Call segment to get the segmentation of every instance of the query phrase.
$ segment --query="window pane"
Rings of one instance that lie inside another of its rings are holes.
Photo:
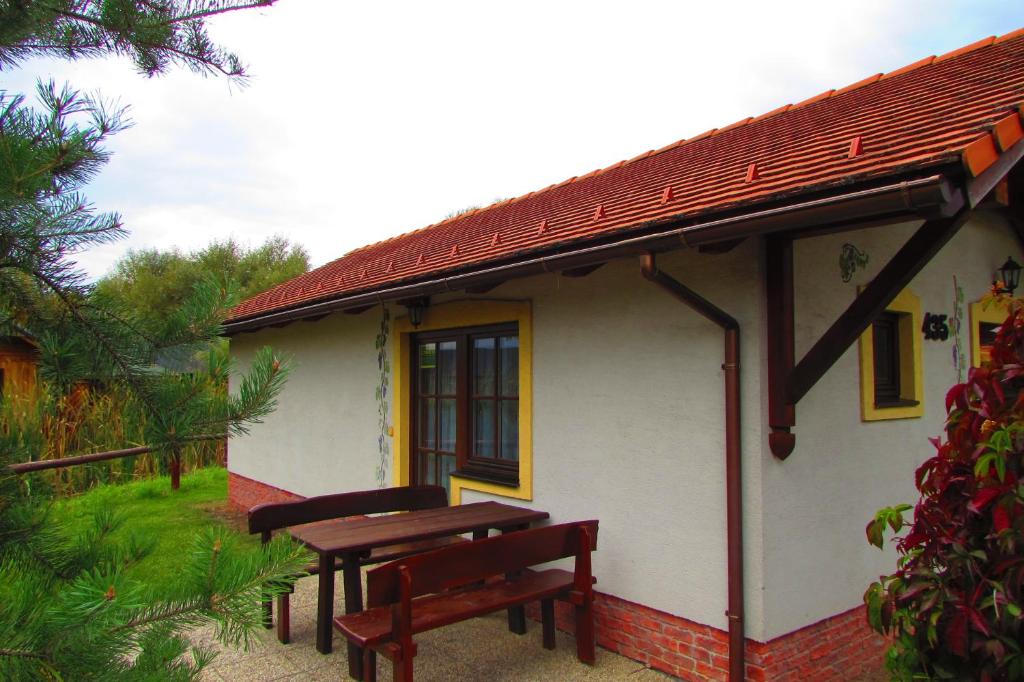
[[[500,458],[508,460],[518,460],[518,418],[519,400],[506,400],[501,402],[501,449]]]
[[[421,472],[421,480],[423,485],[437,485],[437,480],[435,474],[435,453],[426,453],[420,456],[423,468]]]
[[[495,400],[473,400],[473,425],[474,443],[473,454],[479,457],[495,458]]]
[[[440,385],[438,393],[444,395],[453,395],[456,391],[456,341],[446,341],[438,344],[438,358]]]
[[[419,352],[420,394],[435,394],[436,369],[436,343],[426,343],[420,345]]]
[[[450,475],[456,470],[456,458],[453,456],[447,456],[439,455],[440,461],[440,479],[439,484],[445,487],[449,494],[450,499]]]
[[[474,395],[493,395],[495,391],[495,338],[479,338],[473,340],[474,352],[473,360],[474,376],[473,391]]]
[[[899,339],[899,315],[895,313],[885,312],[873,323],[875,400],[876,405],[890,405],[901,400]]]
[[[501,337],[500,342],[501,366],[501,395],[511,397],[518,397],[519,349],[519,342],[518,337]]]
[[[456,444],[456,399],[440,399],[440,445],[438,449],[443,451],[454,452]]]
[[[420,400],[420,408],[418,420],[419,432],[419,446],[432,449],[436,446],[435,437],[435,406],[436,400],[432,398],[425,398]]]

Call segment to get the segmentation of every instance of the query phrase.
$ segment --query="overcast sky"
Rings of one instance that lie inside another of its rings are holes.
[[[87,191],[99,209],[120,211],[130,232],[128,240],[80,254],[80,262],[92,276],[101,276],[128,248],[201,248],[211,240],[232,237],[252,246],[277,233],[307,247],[315,266],[341,256],[350,249],[435,222],[454,210],[516,196],[696,134],[971,42],[1024,27],[1024,3],[1005,0],[810,2],[567,2],[340,2],[336,0],[283,0],[267,10],[238,12],[215,20],[213,37],[242,56],[253,78],[245,89],[180,70],[152,80],[137,74],[126,60],[96,60],[73,63],[34,61],[0,75],[0,90],[31,91],[36,77],[53,78],[128,105],[135,126],[112,139],[113,159]]]

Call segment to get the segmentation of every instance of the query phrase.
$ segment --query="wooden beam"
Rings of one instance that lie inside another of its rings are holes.
[[[712,254],[714,255],[728,253],[745,240],[745,238],[739,238],[718,242],[710,243],[698,245],[698,251],[701,253]]]
[[[974,207],[981,203],[997,185],[1017,164],[1024,156],[1024,138],[1000,155],[997,161],[979,175],[968,182],[967,187],[967,195],[970,206]]]
[[[795,405],[786,400],[786,381],[794,366],[794,300],[793,277],[793,239],[779,235],[766,238],[766,262],[767,356],[769,393],[769,444],[774,455],[782,460],[790,455],[795,445],[795,438],[789,431],[795,424]]]
[[[561,274],[566,277],[573,278],[582,278],[592,273],[604,265],[606,264],[603,262],[601,263],[563,270]]]
[[[472,294],[484,294],[489,292],[498,286],[504,283],[504,280],[491,283],[477,285],[466,287],[465,292]]]
[[[343,312],[348,315],[358,315],[371,309],[377,307],[377,304],[372,303],[370,304],[364,305],[346,309]]]
[[[1020,164],[1011,170],[1006,179],[1006,206],[1003,210],[1015,233],[1022,249],[1024,249],[1024,164]]]
[[[814,345],[793,369],[786,383],[786,403],[795,405],[839,358],[850,347],[875,319],[957,232],[970,215],[970,209],[964,206],[954,216],[926,221]]]

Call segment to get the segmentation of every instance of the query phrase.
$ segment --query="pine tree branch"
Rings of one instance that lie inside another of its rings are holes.
[[[33,651],[19,650],[14,649],[0,648],[0,656],[13,657],[30,658],[40,660],[48,660],[46,656]]]
[[[203,19],[225,13],[245,9],[251,9],[270,6],[277,0],[254,0],[245,4],[228,7],[214,8],[180,16],[163,22],[164,25],[172,25],[198,19]]]
[[[92,332],[111,358],[124,374],[125,381],[131,384],[136,394],[153,413],[157,413],[157,406],[152,403],[147,393],[135,378],[133,369],[99,329],[81,314],[80,310],[76,303],[72,301],[65,291],[47,275],[39,270],[34,270],[31,274],[45,284],[58,297],[80,325]]]

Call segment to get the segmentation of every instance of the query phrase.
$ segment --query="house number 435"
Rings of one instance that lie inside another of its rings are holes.
[[[944,314],[925,313],[922,327],[922,331],[926,340],[939,340],[944,341],[948,339],[949,335],[949,328],[946,321],[948,316]]]

